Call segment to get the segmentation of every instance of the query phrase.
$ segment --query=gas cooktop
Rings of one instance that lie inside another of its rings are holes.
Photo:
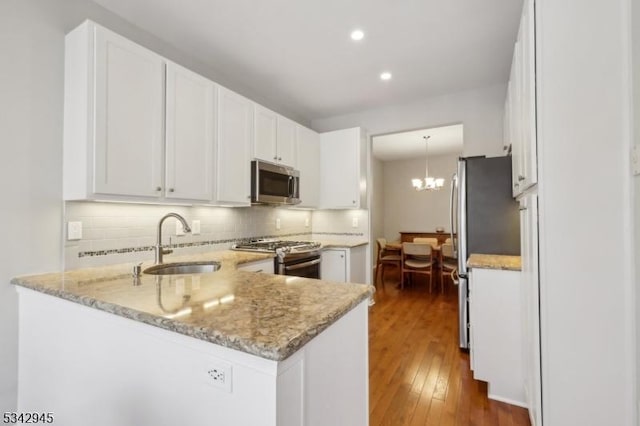
[[[246,251],[271,252],[281,251],[288,252],[299,252],[320,249],[321,244],[313,241],[300,241],[278,240],[255,240],[234,244],[231,248],[235,250]]]

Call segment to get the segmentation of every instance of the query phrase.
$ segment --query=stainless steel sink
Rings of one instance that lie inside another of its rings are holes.
[[[199,262],[191,262],[169,263],[155,265],[148,268],[143,271],[145,274],[160,275],[193,274],[204,273],[210,273],[219,270],[221,266],[219,261],[201,261]]]

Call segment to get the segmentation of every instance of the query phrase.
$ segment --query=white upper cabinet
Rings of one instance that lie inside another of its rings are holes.
[[[210,201],[213,197],[213,158],[215,130],[215,84],[211,81],[169,61],[167,65],[166,120],[166,197],[171,198]]]
[[[323,133],[320,136],[321,158],[321,207],[329,209],[366,208],[366,177],[367,173],[366,164],[366,135],[360,127]]]
[[[213,152],[215,141],[215,84],[201,76],[168,61],[154,53],[90,21],[86,21],[66,36],[65,75],[64,153],[64,199],[170,202],[179,201],[210,201],[213,194]]]
[[[297,143],[298,163],[297,167],[300,173],[300,197],[302,201],[296,207],[314,208],[320,206],[320,135],[314,131],[299,125],[297,127]]]
[[[253,136],[253,102],[223,87],[219,87],[218,94],[218,130],[216,160],[216,196],[214,201],[218,204],[225,204],[243,206],[249,206],[251,192],[250,179],[251,143]]]
[[[271,162],[277,162],[278,158],[277,151],[277,115],[276,113],[257,104],[254,104],[254,157],[263,160]]]
[[[297,143],[296,145],[297,134],[296,123],[282,116],[277,116],[277,142],[278,162],[293,167],[297,167],[297,160],[296,156],[297,150]]]
[[[162,169],[164,125],[164,86],[165,62],[160,56],[87,20],[67,36],[65,43],[66,52],[65,64],[64,159],[64,199],[108,199],[122,197],[138,198],[159,197],[162,193]]]
[[[254,134],[253,153],[254,158],[264,160],[269,162],[282,164],[296,168],[296,123],[266,108],[254,103],[254,124],[255,130]]]
[[[507,97],[505,104],[505,119],[509,121],[505,125],[505,145],[511,144],[513,160],[513,193],[515,197],[528,188],[537,183],[537,154],[536,121],[535,32],[534,0],[525,0],[523,7],[523,11],[518,34],[518,38],[515,46]]]

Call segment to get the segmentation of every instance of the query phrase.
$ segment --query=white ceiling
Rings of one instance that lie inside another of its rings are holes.
[[[372,152],[374,157],[382,161],[393,161],[417,158],[425,156],[425,143],[424,136],[430,136],[428,143],[428,149],[429,157],[438,155],[455,154],[461,154],[463,146],[463,124],[452,125],[428,129],[417,130],[380,136],[376,136],[372,138]]]
[[[263,96],[267,107],[281,106],[308,120],[359,111],[384,105],[398,104],[441,94],[507,82],[522,0],[186,0],[93,0],[100,5],[198,59],[238,86]],[[365,39],[355,44],[348,35],[357,27],[365,32]],[[381,71],[391,71],[393,79],[384,83],[379,79]]]

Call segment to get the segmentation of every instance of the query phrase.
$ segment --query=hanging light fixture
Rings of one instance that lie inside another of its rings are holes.
[[[416,191],[423,191],[428,190],[428,191],[441,189],[444,185],[444,178],[436,178],[429,176],[428,167],[428,141],[430,138],[430,136],[422,136],[425,140],[425,177],[421,179],[416,178],[412,179],[412,184]]]

